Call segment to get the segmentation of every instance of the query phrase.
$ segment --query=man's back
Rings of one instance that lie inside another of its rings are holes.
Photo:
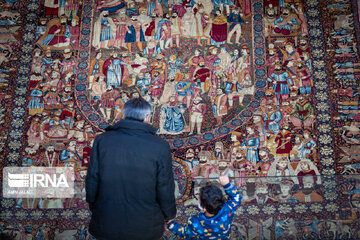
[[[124,239],[128,240],[143,239],[159,239],[162,235],[165,221],[175,217],[176,211],[174,195],[174,182],[172,170],[170,149],[167,143],[156,135],[153,127],[145,123],[134,120],[122,120],[95,139],[86,181],[87,198],[93,214],[90,224],[90,232],[97,237],[108,239]]]

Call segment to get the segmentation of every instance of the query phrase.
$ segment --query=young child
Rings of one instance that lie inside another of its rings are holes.
[[[200,205],[203,209],[203,212],[190,217],[186,225],[182,225],[173,220],[168,223],[168,229],[174,234],[186,239],[230,239],[231,233],[231,223],[234,217],[234,213],[241,203],[241,196],[239,191],[231,184],[228,176],[220,176],[217,181],[224,187],[225,191],[229,198],[228,201],[226,201],[220,188],[212,184],[205,186],[200,189]]]

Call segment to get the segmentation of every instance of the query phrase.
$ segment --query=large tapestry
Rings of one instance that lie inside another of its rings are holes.
[[[106,128],[122,118],[124,102],[141,96],[151,103],[153,109],[152,124],[158,129],[157,134],[169,142],[172,149],[177,205],[177,219],[184,224],[188,217],[198,212],[198,195],[200,187],[222,175],[229,175],[233,183],[241,192],[243,198],[232,225],[232,239],[359,239],[360,149],[359,81],[360,77],[360,3],[355,0],[197,0],[41,0],[0,0],[0,170],[7,166],[73,167],[75,171],[75,197],[70,199],[38,198],[0,198],[0,232],[14,239],[95,239],[88,233],[87,226],[91,214],[85,201],[84,181],[94,138]],[[162,239],[176,239],[168,230]]]

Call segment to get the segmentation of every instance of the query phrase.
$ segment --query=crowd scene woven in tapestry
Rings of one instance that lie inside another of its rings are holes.
[[[177,203],[177,219],[184,224],[188,217],[198,212],[198,191],[202,185],[215,180],[220,175],[228,174],[244,198],[233,222],[232,239],[359,239],[360,159],[359,116],[360,43],[359,2],[355,0],[128,0],[121,1],[63,0],[1,0],[0,21],[0,143],[1,169],[6,166],[19,166],[74,167],[76,175],[76,196],[71,199],[37,198],[1,199],[0,230],[16,239],[94,239],[87,231],[90,212],[85,201],[84,181],[94,138],[107,127],[122,118],[124,104],[127,100],[141,96],[150,102],[153,108],[152,124],[158,129],[157,134],[168,141],[172,149]],[[162,239],[176,239],[169,231]]]

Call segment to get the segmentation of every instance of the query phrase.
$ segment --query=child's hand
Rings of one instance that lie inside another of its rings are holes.
[[[230,181],[230,180],[228,176],[220,176],[218,180],[217,179],[218,183],[219,183],[223,186],[227,185]]]

